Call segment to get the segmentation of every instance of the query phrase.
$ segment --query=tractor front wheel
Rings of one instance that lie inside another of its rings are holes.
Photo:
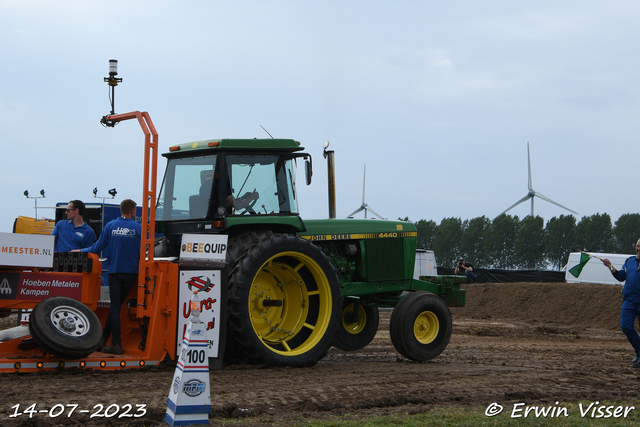
[[[379,312],[377,307],[373,306],[363,305],[357,300],[350,298],[346,298],[343,303],[341,323],[338,328],[334,342],[334,346],[339,349],[346,351],[354,351],[359,350],[367,346],[373,339],[378,330],[379,320]]]
[[[449,308],[441,298],[431,293],[421,291],[411,293],[401,299],[394,309],[390,321],[390,334],[392,342],[397,351],[408,359],[421,362],[433,359],[442,353],[448,344],[452,330],[452,321]]]

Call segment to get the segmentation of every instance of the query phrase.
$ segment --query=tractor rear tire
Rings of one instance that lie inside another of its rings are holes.
[[[228,256],[238,258],[233,265],[229,278],[228,319],[228,330],[227,337],[235,341],[234,353],[240,350],[247,362],[272,366],[284,366],[301,367],[314,365],[325,356],[332,343],[339,324],[342,300],[340,286],[336,273],[328,258],[316,246],[298,236],[265,231],[242,234],[230,240]]]
[[[431,293],[421,291],[411,293],[401,299],[394,309],[390,321],[390,334],[392,342],[397,351],[408,359],[420,362],[431,360],[441,354],[449,343],[452,330],[452,321],[449,308],[441,298]]]
[[[79,359],[87,356],[96,350],[102,335],[102,326],[96,314],[85,305],[74,299],[63,297],[51,297],[42,301],[35,306],[30,316],[29,331],[38,345],[48,352],[60,358],[71,359]]]
[[[338,328],[334,342],[334,346],[340,350],[349,351],[354,351],[359,350],[367,346],[374,338],[379,326],[379,312],[377,307],[373,306],[358,304],[353,299],[345,298],[343,304],[341,322]],[[357,321],[353,321],[348,317],[352,315],[357,304],[358,308],[358,316]]]

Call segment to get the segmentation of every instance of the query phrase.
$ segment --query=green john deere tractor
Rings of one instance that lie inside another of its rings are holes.
[[[335,218],[335,207],[330,206],[330,219],[304,220],[299,216],[296,188],[296,166],[298,158],[304,160],[307,185],[311,182],[312,168],[311,157],[298,142],[288,139],[221,139],[200,141],[173,146],[164,156],[168,161],[156,211],[158,230],[166,236],[156,247],[156,256],[178,255],[181,236],[186,233],[215,233],[228,235],[227,265],[228,271],[227,338],[225,358],[278,366],[310,366],[324,357],[331,346],[350,351],[361,349],[371,342],[378,328],[379,307],[394,308],[390,325],[391,339],[398,352],[411,360],[426,361],[439,355],[448,344],[452,329],[451,315],[448,306],[464,306],[466,292],[460,288],[461,279],[454,276],[432,276],[419,280],[413,279],[415,260],[417,232],[412,222]]]

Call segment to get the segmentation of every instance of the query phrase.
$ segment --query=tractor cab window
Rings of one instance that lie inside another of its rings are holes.
[[[297,201],[295,197],[295,168],[292,160],[286,160],[280,155],[226,155],[230,184],[230,195],[227,199],[233,210],[233,214],[261,214],[298,213]]]
[[[215,179],[216,154],[206,156],[169,159],[162,187],[160,192],[157,206],[156,217],[162,220],[201,219],[205,218],[215,192],[212,185]]]

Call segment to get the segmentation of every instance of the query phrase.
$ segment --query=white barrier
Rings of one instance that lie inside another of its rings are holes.
[[[211,410],[211,399],[209,373],[208,345],[205,333],[205,324],[199,319],[200,309],[200,301],[195,290],[191,302],[191,317],[186,330],[168,398],[165,422],[172,426],[181,426],[195,424],[208,424],[208,416]]]

